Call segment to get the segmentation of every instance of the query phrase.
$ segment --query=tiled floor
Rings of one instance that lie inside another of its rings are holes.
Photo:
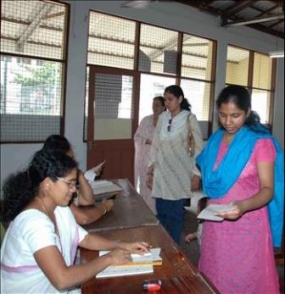
[[[195,215],[191,212],[187,211],[185,216],[185,220],[181,238],[181,242],[180,247],[181,247],[183,252],[186,254],[193,264],[197,265],[198,264],[199,256],[199,249],[198,245],[196,241],[193,241],[189,244],[184,242],[184,239],[185,235],[191,232],[195,232],[195,231],[197,227],[197,220]],[[281,286],[281,289],[280,294],[285,294],[284,291],[284,267],[280,266],[277,267],[279,274]],[[270,293],[265,293],[268,294],[272,294]]]

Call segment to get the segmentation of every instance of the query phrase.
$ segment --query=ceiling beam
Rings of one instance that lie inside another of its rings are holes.
[[[232,15],[237,13],[249,6],[252,2],[251,0],[248,0],[244,1],[238,2],[230,6],[229,8],[225,9],[223,15],[222,13],[222,17],[228,18],[232,16]]]
[[[194,0],[177,0],[174,2],[178,2],[195,8],[201,11],[202,12],[211,14],[216,16],[218,15],[221,17],[223,14],[223,10],[210,5],[216,1]],[[262,24],[259,19],[260,23],[256,23],[245,25],[247,26],[271,35],[276,36],[282,38],[284,38],[284,31],[280,30],[277,30],[268,26]],[[263,16],[268,14],[267,10],[263,12],[262,10],[256,7],[251,5],[250,7],[255,10],[259,12],[259,16]],[[282,9],[284,14],[284,0],[280,4],[280,0],[277,1],[269,0],[273,3],[278,5],[282,4]],[[235,17],[234,21],[244,21],[244,19],[238,19]],[[281,19],[281,23],[284,22]],[[276,6],[275,9],[277,8]],[[271,7],[270,10],[271,12]]]
[[[228,27],[231,26],[239,26],[252,24],[265,22],[279,20],[284,19],[284,14],[278,14],[278,15],[263,17],[257,17],[250,19],[246,20],[234,21],[223,23],[222,22],[222,26]]]
[[[30,25],[30,23],[26,21],[22,21],[10,18],[4,17],[6,16],[1,16],[1,20],[2,22],[6,22],[14,24],[18,24],[28,26]],[[49,25],[45,25],[41,24],[39,27],[43,29],[45,29],[53,31],[57,31],[61,32],[63,31],[62,29],[53,27]]]
[[[18,52],[22,52],[23,51],[23,47],[29,38],[40,25],[43,19],[49,14],[53,7],[53,4],[48,3],[44,3],[42,7],[35,17],[33,17],[33,21],[29,24],[20,37],[17,41],[16,44],[16,49]]]
[[[274,5],[272,8],[268,9],[265,11],[259,14],[258,17],[261,17],[268,14],[272,11],[278,8],[280,6],[278,5]]]
[[[163,44],[163,48],[159,50],[155,50],[149,53],[148,56],[150,59],[152,61],[159,57],[160,56],[165,52],[163,51],[172,50],[178,46],[178,36],[174,36],[173,38],[169,40],[166,44]]]
[[[275,22],[267,27],[271,28],[274,27],[278,25],[283,22],[284,22],[284,20],[280,20],[276,22]]]
[[[43,18],[45,19],[54,18],[55,17],[59,17],[65,15],[65,12],[63,11],[61,12],[55,13],[48,15],[45,17]]]
[[[268,26],[263,25],[258,23],[254,23],[256,24],[251,24],[247,25],[247,26],[260,31],[277,37],[285,39],[284,38],[284,33],[283,31],[279,31],[271,28]]]

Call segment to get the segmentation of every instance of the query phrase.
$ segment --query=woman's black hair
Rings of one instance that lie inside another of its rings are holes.
[[[180,104],[181,109],[183,109],[191,112],[191,105],[187,99],[187,98],[184,97],[184,93],[181,87],[177,85],[172,85],[165,88],[164,93],[168,92],[172,94],[176,97],[179,98],[181,96],[183,98],[181,103]]]
[[[69,152],[72,148],[71,149],[71,145],[67,139],[63,136],[56,134],[52,134],[54,135],[50,135],[45,141],[43,147],[43,149],[53,151],[57,150],[62,151],[65,153]]]
[[[70,173],[73,169],[77,169],[77,164],[75,160],[63,152],[61,151],[56,151],[52,152],[49,150],[41,149],[40,151],[36,152],[27,169],[11,175],[5,180],[3,187],[3,194],[2,209],[0,219],[1,222],[7,223],[13,220],[39,193],[40,185],[46,178],[50,178],[53,182],[57,181],[58,177],[64,177]]]
[[[226,104],[230,102],[235,104],[239,109],[243,110],[247,114],[250,109],[250,113],[249,115],[246,119],[245,121],[245,125],[257,132],[268,132],[268,129],[260,123],[260,118],[258,114],[254,111],[251,110],[251,99],[250,94],[246,88],[242,86],[236,85],[232,85],[225,87],[220,93],[217,99],[216,104],[217,109],[221,109],[220,108],[222,104]],[[221,126],[220,122],[219,125]]]
[[[153,98],[153,101],[156,100],[160,101],[161,105],[164,106],[165,106],[165,101],[163,96],[157,96]]]

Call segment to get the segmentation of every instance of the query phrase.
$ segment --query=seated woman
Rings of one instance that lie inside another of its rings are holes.
[[[83,172],[79,168],[77,175],[78,187],[77,192],[74,196],[70,203],[70,207],[73,213],[78,224],[85,225],[93,222],[97,220],[111,210],[114,204],[113,200],[103,200],[99,205],[95,206],[93,191],[88,181],[85,177]],[[64,137],[60,135],[50,135],[46,140],[43,146],[43,149],[53,151],[57,150],[62,151],[74,159],[74,153],[72,149],[71,145],[68,140]]]
[[[75,288],[96,275],[108,266],[121,264],[131,261],[131,253],[137,253],[141,254],[149,250],[149,245],[144,242],[125,243],[106,239],[95,234],[90,234],[77,224],[68,204],[76,190],[77,174],[77,165],[73,158],[59,151],[52,152],[45,150],[40,150],[34,156],[27,169],[10,176],[5,182],[3,188],[3,208],[0,221],[6,223],[10,223],[1,248],[1,293],[67,293],[71,289],[77,292]],[[84,264],[74,265],[75,254],[77,246],[91,250],[109,250],[109,253]]]

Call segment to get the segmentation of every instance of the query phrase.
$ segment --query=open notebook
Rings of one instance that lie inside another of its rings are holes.
[[[114,277],[123,276],[143,274],[152,273],[154,265],[162,265],[162,260],[160,254],[161,248],[152,248],[149,253],[143,255],[135,254],[131,255],[133,261],[127,264],[120,265],[114,266],[110,266],[106,268],[95,277],[99,278]],[[107,251],[100,251],[99,254],[101,256],[109,252]]]

